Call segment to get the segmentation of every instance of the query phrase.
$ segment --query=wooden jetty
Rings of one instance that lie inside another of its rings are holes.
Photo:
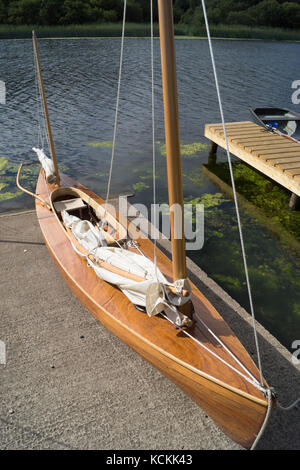
[[[243,161],[269,178],[275,181],[292,192],[289,208],[295,208],[299,206],[300,196],[300,144],[287,138],[268,131],[262,127],[251,122],[246,121],[244,122],[234,122],[226,123],[226,129],[230,152]],[[204,136],[211,140],[210,153],[210,157],[216,161],[216,152],[218,146],[226,149],[226,145],[222,123],[217,123],[213,124],[206,124]]]

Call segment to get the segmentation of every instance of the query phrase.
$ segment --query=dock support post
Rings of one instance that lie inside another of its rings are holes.
[[[209,154],[208,163],[209,165],[213,165],[216,164],[217,158],[217,154],[218,144],[217,144],[211,140],[210,142],[209,149]]]
[[[289,203],[289,209],[292,210],[300,210],[300,197],[294,193],[292,193]]]

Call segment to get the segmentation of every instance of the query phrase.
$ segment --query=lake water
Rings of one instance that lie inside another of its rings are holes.
[[[110,161],[116,96],[120,46],[120,39],[114,38],[40,40],[39,47],[47,96],[58,161],[65,172],[101,195],[105,194]],[[203,136],[205,123],[219,122],[220,118],[206,40],[178,39],[176,43],[179,103],[181,135],[184,197],[187,201],[200,197],[206,203],[205,242],[202,250],[188,253],[192,259],[249,311],[249,307],[233,203],[220,193],[201,171],[202,164],[207,162],[208,152],[206,140]],[[249,107],[280,106],[298,110],[291,102],[292,82],[300,78],[299,44],[255,41],[231,41],[215,40],[214,45],[226,121],[250,120]],[[125,41],[123,75],[116,151],[112,182],[112,194],[136,191],[130,203],[143,202],[149,206],[152,200],[152,158],[150,40],[131,38]],[[0,80],[6,83],[6,105],[0,104],[0,211],[24,209],[33,205],[30,198],[18,192],[14,182],[18,162],[36,159],[30,148],[37,145],[38,125],[38,109],[34,76],[32,44],[29,40],[2,41],[0,43]],[[300,340],[300,271],[299,260],[256,220],[241,209],[245,241],[257,319],[283,343],[289,348],[294,340]],[[158,203],[167,202],[166,171],[164,148],[164,132],[159,49],[159,41],[155,40],[155,87]],[[35,174],[26,173],[26,183],[33,189]],[[219,158],[224,159],[226,155],[221,150]]]

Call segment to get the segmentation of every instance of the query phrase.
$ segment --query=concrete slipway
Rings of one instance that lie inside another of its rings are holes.
[[[80,303],[69,290],[56,268],[42,239],[35,213],[30,212],[0,216],[0,255],[1,259],[0,308],[0,339],[6,343],[6,365],[0,365],[0,449],[190,449],[240,449],[217,428],[209,417],[173,384],[102,326]],[[260,325],[258,325],[264,371],[267,381],[276,389],[283,404],[292,402],[300,393],[300,366],[292,365],[290,353]],[[219,310],[248,350],[253,354],[254,348],[250,316],[196,265],[189,260],[188,264],[190,277]],[[257,449],[300,449],[300,409],[286,412],[277,409]],[[170,242],[163,240],[162,245],[168,251]]]

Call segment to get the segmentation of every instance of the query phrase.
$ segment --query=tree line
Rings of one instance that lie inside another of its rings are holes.
[[[123,0],[0,0],[0,24],[14,24],[59,25],[112,22],[120,22],[123,14]],[[283,0],[206,0],[207,10],[210,23],[215,24],[235,24],[251,26],[268,26],[290,28],[300,28],[300,0],[287,1]],[[201,0],[174,0],[174,10],[175,22],[198,27],[203,24],[203,16]],[[149,0],[127,0],[127,21],[136,23],[149,22]],[[157,22],[157,2],[154,0],[154,15]]]
[[[220,24],[256,26],[282,27],[285,28],[300,28],[300,0],[287,1],[285,0],[206,0],[207,10],[209,21],[213,24]],[[195,0],[175,0],[174,9],[180,22],[196,26],[203,23],[203,13],[201,3]]]

